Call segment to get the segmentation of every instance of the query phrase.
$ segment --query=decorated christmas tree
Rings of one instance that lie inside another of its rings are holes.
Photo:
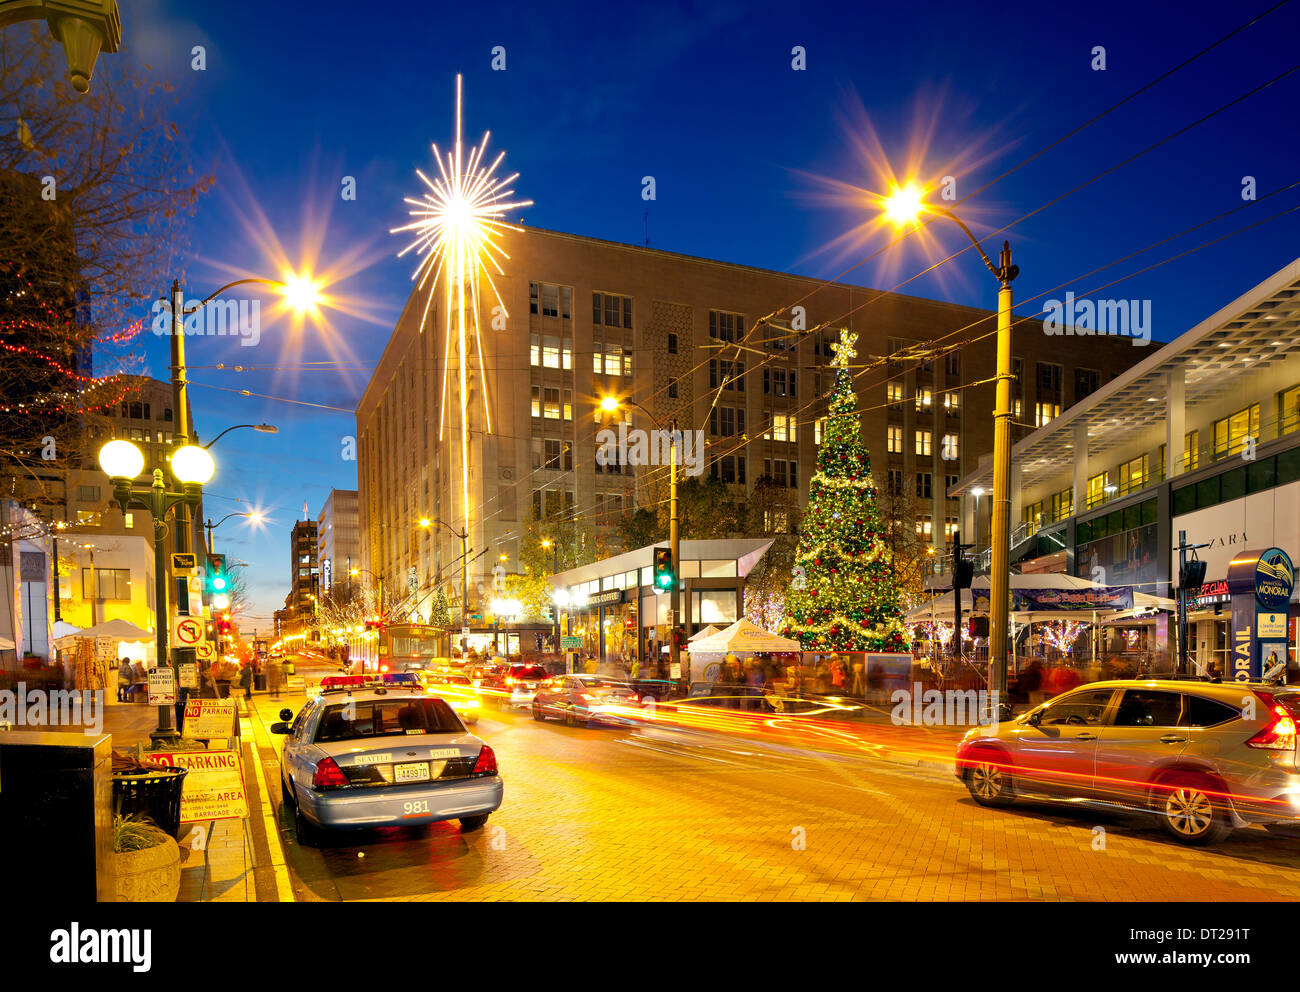
[[[887,546],[884,541],[867,451],[861,440],[857,403],[849,367],[856,335],[842,330],[833,365],[836,370],[816,473],[811,478],[808,504],[795,557],[794,575],[787,594],[781,634],[799,640],[808,651],[904,651],[908,646]]]

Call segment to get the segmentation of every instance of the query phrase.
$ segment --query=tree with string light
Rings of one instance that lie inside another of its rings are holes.
[[[787,591],[782,635],[799,640],[806,651],[907,651],[909,644],[900,609],[899,591],[892,570],[870,469],[869,453],[862,443],[856,397],[849,367],[856,335],[842,330],[833,363],[835,373],[817,469],[810,482],[809,498],[795,555],[794,576]]]

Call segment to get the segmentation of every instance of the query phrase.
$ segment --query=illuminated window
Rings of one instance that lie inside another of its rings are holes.
[[[1073,489],[1067,488],[1052,495],[1050,502],[1051,521],[1054,522],[1066,519],[1072,515],[1073,509]]]
[[[887,450],[891,453],[902,453],[903,449],[903,431],[902,427],[894,426],[887,427]]]
[[[1035,426],[1042,427],[1060,415],[1060,404],[1049,402],[1036,402]]]
[[[1043,526],[1043,515],[1044,505],[1042,500],[1022,508],[1022,519],[1029,527],[1031,533],[1035,533]]]
[[[903,397],[903,387],[901,383],[892,381],[887,384],[887,399],[889,403],[895,409],[901,409],[901,405]]]
[[[1105,491],[1109,485],[1109,472],[1103,472],[1087,479],[1087,507],[1091,508],[1105,501],[1111,495]]]
[[[1245,447],[1247,436],[1259,441],[1260,429],[1260,405],[1256,403],[1214,423],[1214,442],[1216,459],[1240,453]]]
[[[926,430],[917,430],[915,433],[915,454],[927,456],[931,454],[931,450],[932,436],[930,431]]]
[[[1195,470],[1199,465],[1199,430],[1194,430],[1185,434],[1183,462],[1184,471]]]
[[[1278,394],[1278,409],[1279,435],[1293,432],[1300,428],[1300,385],[1296,385]]]
[[[1145,487],[1149,476],[1149,456],[1145,454],[1120,465],[1118,472],[1118,490],[1120,494],[1135,492]]]
[[[927,388],[918,388],[915,398],[915,408],[918,410],[929,410],[932,402],[932,391]]]
[[[766,434],[769,440],[784,442],[796,442],[796,419],[793,415],[781,414],[774,414],[771,430]]]
[[[531,386],[531,415],[534,417],[541,417],[541,386]]]
[[[945,392],[943,395],[943,405],[946,412],[951,415],[955,415],[959,413],[960,407],[960,394],[956,392]]]

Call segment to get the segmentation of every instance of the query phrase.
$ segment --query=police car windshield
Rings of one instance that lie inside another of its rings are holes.
[[[315,738],[318,743],[365,739],[380,737],[464,732],[464,727],[449,705],[440,699],[429,697],[416,698],[346,701],[328,705],[323,713]]]

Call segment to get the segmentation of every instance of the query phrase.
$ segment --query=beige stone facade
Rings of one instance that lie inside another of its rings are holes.
[[[506,236],[505,275],[493,275],[509,316],[496,312],[490,295],[481,306],[482,367],[472,352],[464,395],[471,433],[469,463],[471,614],[501,554],[516,563],[519,537],[533,505],[599,522],[663,497],[666,471],[652,466],[613,472],[597,464],[597,404],[609,392],[635,400],[662,422],[707,432],[706,466],[743,494],[766,474],[796,491],[802,503],[813,471],[833,343],[842,327],[857,333],[856,367],[864,433],[878,486],[914,492],[930,512],[917,522],[940,548],[958,519],[957,501],[945,499],[945,488],[991,453],[995,318],[989,311],[532,228]],[[439,301],[430,309],[425,333],[418,330],[425,303],[422,293],[409,301],[357,410],[362,559],[390,590],[406,588],[414,567],[417,590],[406,605],[415,614],[424,613],[440,575],[458,603],[460,542],[437,524],[422,529],[421,516],[462,527],[461,393],[454,339],[448,363]],[[1012,347],[1020,369],[1016,439],[1145,355],[1128,337],[1047,337],[1038,321],[1018,325]],[[795,302],[806,308],[801,325],[816,332],[789,330]],[[654,428],[645,416],[632,412],[631,427]],[[484,381],[492,426],[488,434],[483,401]],[[775,312],[780,318],[755,329],[756,321]],[[948,355],[942,350],[959,342],[971,342]],[[443,376],[450,380],[443,409]]]

